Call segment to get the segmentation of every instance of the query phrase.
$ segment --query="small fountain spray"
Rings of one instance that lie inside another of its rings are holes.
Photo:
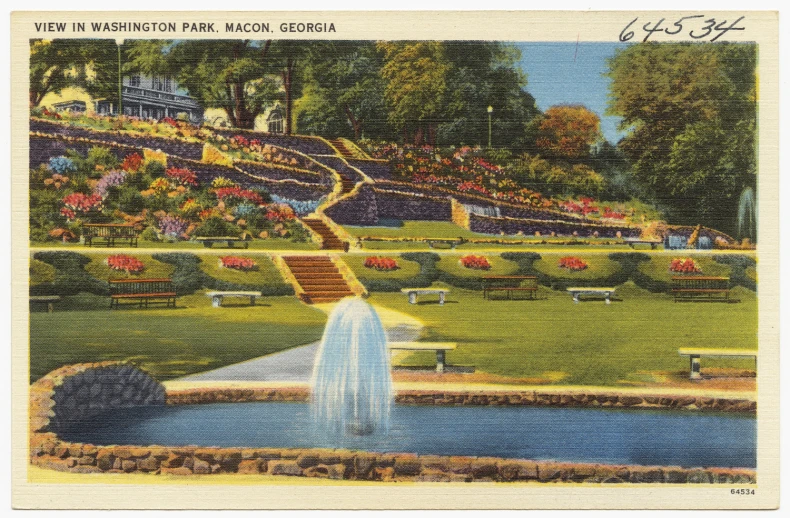
[[[756,239],[756,204],[754,192],[751,187],[747,187],[740,195],[738,206],[737,221],[737,230],[739,238],[749,238],[753,243]]]
[[[339,302],[331,313],[317,354],[313,372],[311,402],[313,416],[317,423],[338,432],[356,435],[365,435],[388,430],[390,409],[393,399],[393,393],[386,333],[378,316],[371,305],[358,298],[348,298]]]

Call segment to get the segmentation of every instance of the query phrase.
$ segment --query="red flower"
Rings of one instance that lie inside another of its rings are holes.
[[[396,260],[391,258],[381,257],[372,257],[367,257],[364,263],[364,267],[375,269],[379,271],[390,271],[395,270],[399,268]]]
[[[581,271],[588,268],[588,264],[579,258],[577,257],[569,256],[560,258],[559,263],[559,268],[565,268],[571,271]]]
[[[257,269],[257,264],[252,259],[248,258],[233,256],[225,256],[220,258],[220,266],[225,268],[229,268],[236,269],[242,271],[249,271]]]
[[[484,270],[489,270],[491,266],[487,259],[483,256],[468,255],[468,256],[461,257],[460,261],[463,266],[467,268],[473,269]]]
[[[139,273],[144,270],[144,266],[142,262],[135,258],[127,255],[120,254],[110,256],[106,259],[106,263],[112,270],[121,271],[125,271],[129,273]]]
[[[138,153],[133,153],[126,156],[120,168],[129,172],[134,172],[138,171],[142,164],[143,159]]]
[[[684,259],[676,258],[671,261],[670,268],[669,268],[671,272],[680,273],[700,273],[701,271],[692,258],[686,258]]]
[[[196,187],[199,185],[196,173],[186,168],[170,168],[166,170],[165,175],[169,178],[175,180],[180,184],[186,186],[188,185]]]
[[[256,205],[260,205],[263,204],[263,198],[255,191],[243,189],[237,186],[233,187],[224,187],[216,189],[214,191],[218,199],[225,202],[227,197],[232,200],[247,201]]]

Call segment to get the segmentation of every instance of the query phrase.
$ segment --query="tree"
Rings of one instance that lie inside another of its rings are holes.
[[[384,53],[384,63],[380,73],[385,82],[385,98],[389,108],[388,118],[391,124],[403,132],[404,142],[412,141],[416,146],[425,142],[435,144],[438,119],[442,109],[447,85],[447,75],[451,67],[446,59],[444,43],[435,41],[423,41],[419,42],[381,42],[376,45]]]
[[[235,127],[253,129],[256,117],[280,97],[279,85],[276,79],[278,70],[269,58],[271,40],[262,41],[240,40],[181,40],[177,42],[133,42],[129,51],[130,61],[128,69],[150,74],[168,72],[176,77],[177,83],[206,108],[220,108],[224,110],[231,124]]]
[[[79,85],[85,73],[85,64],[81,50],[81,40],[60,39],[50,40],[35,39],[30,41],[30,56],[29,75],[30,79],[29,102],[31,108],[38,106],[46,95],[50,93],[56,94],[65,88],[70,86]]]
[[[549,107],[537,122],[537,136],[535,144],[538,150],[547,157],[574,160],[586,159],[590,157],[591,147],[601,139],[599,117],[593,112],[581,105],[560,105]]]
[[[608,74],[611,79],[609,113],[622,117],[621,128],[628,132],[618,145],[632,163],[635,179],[654,189],[658,202],[669,208],[670,221],[687,224],[700,223],[726,231],[734,229],[739,194],[744,188],[756,186],[756,45],[744,43],[689,44],[684,43],[634,45],[618,51],[610,61]]]
[[[384,88],[380,73],[382,65],[382,54],[373,42],[359,41],[327,41],[313,43],[310,48],[304,76],[306,84],[306,106],[301,115],[300,129],[306,127],[318,133],[349,136],[358,139],[364,134],[369,137],[389,137],[384,99]]]

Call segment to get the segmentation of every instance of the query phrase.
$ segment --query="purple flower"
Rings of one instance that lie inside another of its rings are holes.
[[[188,227],[188,222],[180,218],[173,216],[164,216],[159,220],[158,225],[159,229],[162,234],[176,238],[180,238],[184,233]]]
[[[122,171],[111,171],[103,176],[98,182],[93,191],[98,194],[103,198],[107,197],[110,188],[122,185],[126,178],[126,172]]]

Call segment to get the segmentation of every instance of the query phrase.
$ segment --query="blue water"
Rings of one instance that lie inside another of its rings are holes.
[[[312,422],[309,405],[304,403],[261,403],[255,402],[174,406],[131,409],[105,414],[59,435],[67,440],[102,445],[117,444],[238,447],[344,448],[380,452],[408,452],[422,454],[480,456],[617,464],[672,465],[687,467],[756,467],[756,420],[750,415],[714,413],[542,407],[428,406],[395,405],[392,409],[390,431],[385,435],[361,436],[326,435]]]

